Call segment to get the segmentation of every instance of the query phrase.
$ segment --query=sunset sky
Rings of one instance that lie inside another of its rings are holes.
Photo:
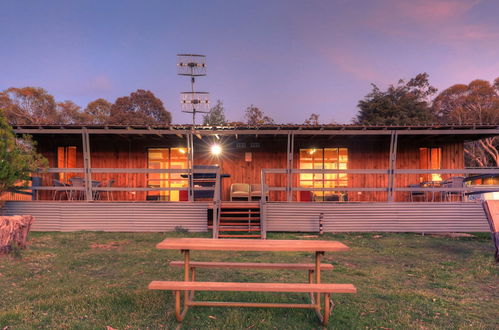
[[[467,83],[478,78],[490,81],[499,76],[499,0],[378,0],[294,1],[290,0],[206,1],[28,1],[0,0],[0,91],[9,87],[40,86],[55,96],[57,101],[71,100],[83,107],[90,101],[102,97],[111,102],[138,89],[148,89],[161,99],[172,114],[174,123],[190,123],[190,116],[180,112],[179,93],[189,88],[189,79],[176,75],[176,53],[198,53],[207,55],[208,76],[200,79],[199,90],[210,92],[212,103],[219,99],[224,102],[228,119],[233,121],[242,120],[245,108],[253,103],[280,123],[301,123],[313,112],[320,114],[320,123],[348,123],[357,113],[357,102],[370,91],[372,83],[385,87],[401,78],[408,79],[421,72],[429,73],[431,83],[441,90],[455,83]]]

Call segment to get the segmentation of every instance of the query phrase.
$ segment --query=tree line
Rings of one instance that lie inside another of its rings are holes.
[[[115,102],[111,103],[101,97],[91,102],[83,109],[71,101],[56,102],[53,96],[42,88],[34,87],[17,88],[13,87],[0,92],[0,108],[10,124],[15,125],[72,124],[118,124],[140,125],[167,124],[171,123],[171,113],[166,110],[161,100],[154,95],[151,91],[139,89],[127,96],[117,98]]]
[[[456,84],[437,94],[438,90],[430,84],[428,73],[421,73],[407,81],[401,79],[395,84],[390,85],[384,90],[373,83],[371,91],[358,102],[359,111],[351,123],[358,125],[408,126],[433,125],[499,125],[499,77],[492,82],[477,79],[467,84]],[[71,101],[56,102],[53,96],[42,88],[36,87],[16,88],[12,87],[0,92],[0,116],[3,114],[11,125],[77,124],[116,125],[166,125],[172,123],[172,114],[165,109],[163,102],[150,91],[139,89],[127,96],[118,97],[113,104],[102,98],[92,101],[83,109]],[[244,112],[244,122],[229,122],[225,116],[225,109],[222,101],[218,100],[208,113],[203,118],[203,125],[268,125],[275,124],[275,120],[263,112],[261,108],[251,104]],[[468,143],[465,149],[468,165],[481,167],[499,166],[499,137],[494,137]],[[304,125],[320,125],[318,113],[312,113],[303,121]]]

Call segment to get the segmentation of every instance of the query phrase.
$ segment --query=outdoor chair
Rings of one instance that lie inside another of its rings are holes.
[[[443,188],[463,188],[464,186],[464,177],[451,177],[443,182],[442,185]],[[444,196],[443,196],[442,200],[451,201],[453,200],[453,196],[457,196],[459,200],[463,200],[464,196],[464,191],[443,191]]]
[[[230,201],[233,201],[234,199],[235,198],[247,200],[249,201],[250,199],[250,186],[249,184],[241,183],[232,183],[230,189]]]
[[[261,199],[262,197],[262,185],[260,184],[251,184],[250,187],[250,199],[253,200],[253,198]],[[268,190],[266,190],[265,196],[265,200],[268,200]],[[267,186],[264,187],[267,188]]]
[[[83,178],[75,177],[73,177],[69,179],[71,183],[71,185],[70,194],[68,199],[73,200],[79,200],[83,198],[83,190],[77,190],[72,188],[83,188],[84,186],[84,182]]]
[[[95,200],[99,200],[100,198],[100,192],[97,190],[92,190],[92,199]],[[101,186],[101,182],[99,181],[92,181],[92,188],[97,188]]]
[[[112,191],[106,191],[107,199],[108,200],[112,200],[110,201],[114,200],[114,196]],[[115,180],[114,179],[110,179],[107,184],[106,188],[111,188],[115,182]]]
[[[414,202],[416,198],[422,198],[423,201],[427,201],[427,196],[425,192],[426,191],[419,191],[413,190],[409,192],[409,196],[410,202]],[[421,185],[419,184],[411,184],[407,186],[409,187],[407,188],[421,188]]]
[[[58,200],[60,200],[62,199],[62,195],[66,194],[66,198],[69,199],[68,191],[66,190],[54,190],[52,195],[52,199],[55,200],[59,197]],[[61,180],[53,179],[53,183],[54,187],[67,187],[67,185],[60,181]]]

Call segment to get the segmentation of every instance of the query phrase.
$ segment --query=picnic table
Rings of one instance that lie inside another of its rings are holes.
[[[329,264],[322,264],[321,259],[325,252],[333,252],[348,251],[349,249],[345,244],[335,241],[311,240],[261,240],[227,239],[185,238],[168,238],[156,245],[157,249],[180,250],[184,255],[183,261],[170,261],[170,266],[184,268],[184,281],[152,281],[149,285],[149,289],[156,290],[170,290],[174,292],[176,317],[179,322],[183,320],[189,307],[194,306],[266,307],[307,308],[315,310],[322,323],[327,325],[332,310],[331,293],[356,293],[356,288],[351,284],[329,284],[321,283],[321,270],[332,270],[333,266]],[[260,283],[218,282],[196,282],[196,268],[226,268],[267,269],[283,269],[308,270],[308,283]],[[190,250],[211,251],[223,251],[229,254],[234,251],[283,252],[310,252],[314,254],[314,263],[308,264],[286,263],[243,263],[190,261]],[[194,301],[194,291],[242,291],[265,292],[299,292],[310,293],[310,304],[270,303],[229,302],[211,301]],[[184,298],[183,311],[181,311],[181,291],[184,291]],[[324,312],[322,312],[321,293],[324,297]]]

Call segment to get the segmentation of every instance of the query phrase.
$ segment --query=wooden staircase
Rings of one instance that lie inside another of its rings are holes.
[[[260,210],[260,206],[259,202],[221,202],[220,222],[218,228],[218,238],[261,238]],[[209,224],[209,228],[213,229],[213,226]]]

